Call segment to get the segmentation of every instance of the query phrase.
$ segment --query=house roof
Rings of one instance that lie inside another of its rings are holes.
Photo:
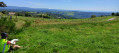
[[[9,15],[13,15],[17,13],[15,12],[9,12]]]

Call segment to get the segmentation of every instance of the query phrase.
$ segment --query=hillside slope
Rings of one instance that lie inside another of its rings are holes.
[[[23,31],[20,32],[15,35],[10,35],[9,38],[10,39],[18,38],[20,41],[16,43],[18,44],[22,46],[23,46],[23,48],[19,50],[11,52],[14,53],[119,53],[119,32],[118,34],[119,30],[119,17],[115,17],[117,18],[111,21],[107,21],[108,19],[113,18],[113,16],[109,16],[107,17],[98,17],[93,19],[87,18],[89,19],[44,19],[32,18],[28,18],[18,17],[17,25],[18,23],[18,25],[26,20],[31,22],[31,26],[27,27],[29,28],[24,28]]]

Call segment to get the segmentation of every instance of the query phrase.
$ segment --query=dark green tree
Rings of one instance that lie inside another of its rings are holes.
[[[25,13],[21,12],[18,12],[14,15],[19,16],[25,16]]]
[[[29,14],[31,13],[25,12],[25,16],[27,17],[31,17],[33,15]]]
[[[104,15],[99,16],[102,17],[104,17]]]
[[[8,14],[8,11],[5,10],[1,12],[4,14]]]
[[[5,3],[4,2],[0,2],[0,7],[7,7]]]
[[[116,16],[119,16],[119,12],[118,13],[117,11]]]
[[[91,18],[96,18],[96,15],[92,15]]]
[[[112,13],[112,16],[115,16],[115,13]]]

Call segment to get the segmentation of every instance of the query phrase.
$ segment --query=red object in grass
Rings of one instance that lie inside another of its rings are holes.
[[[9,42],[8,40],[7,45],[11,44],[10,40]]]

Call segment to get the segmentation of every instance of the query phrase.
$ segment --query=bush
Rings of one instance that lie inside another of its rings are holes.
[[[0,22],[0,34],[1,32],[5,32],[9,33],[14,31],[15,25],[15,24],[12,20],[8,19],[6,18],[8,17],[1,17]]]
[[[96,18],[96,15],[92,15],[91,18]]]
[[[33,15],[29,14],[31,13],[25,12],[25,16],[27,17],[31,17]]]
[[[14,15],[19,16],[31,17],[33,15],[27,12],[18,12]]]
[[[4,14],[8,14],[8,12],[4,10],[4,11],[1,12]]]
[[[116,16],[119,16],[119,13],[116,13]]]
[[[104,17],[104,15],[99,16],[102,17]]]
[[[112,13],[112,16],[119,16],[119,12],[115,13]]]
[[[112,16],[115,16],[115,13],[112,13]]]
[[[25,16],[24,12],[18,12],[14,15],[19,16]]]
[[[37,15],[37,17],[44,18],[52,18],[48,15],[44,15],[40,14],[41,15]]]
[[[25,23],[24,27],[29,27],[31,24],[31,22],[26,20]]]

